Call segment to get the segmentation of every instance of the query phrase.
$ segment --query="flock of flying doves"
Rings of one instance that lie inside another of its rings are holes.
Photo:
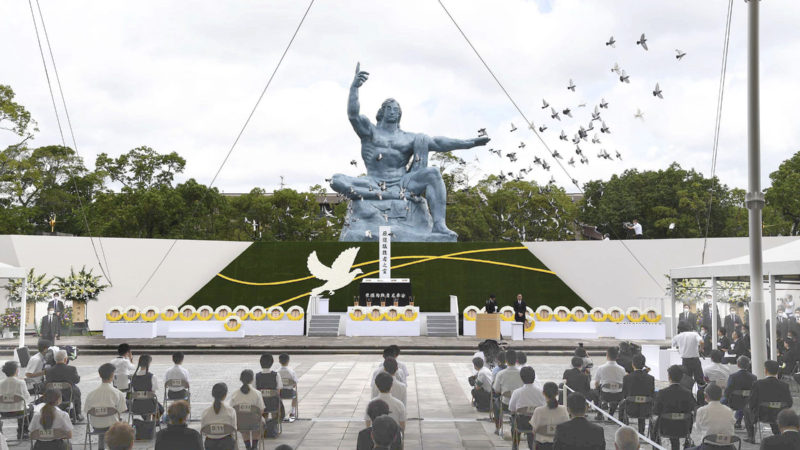
[[[579,163],[587,166],[590,162],[588,151],[581,147],[590,145],[599,146],[596,159],[613,160],[622,160],[622,154],[616,149],[613,155],[602,146],[602,135],[611,134],[612,129],[602,117],[604,111],[610,108],[610,103],[602,97],[592,111],[588,124],[580,123],[573,116],[578,108],[586,108],[586,102],[578,103],[575,109],[564,105],[557,107],[549,103],[546,99],[542,100],[541,109],[546,120],[530,127],[533,131],[543,135],[552,128],[565,125],[575,130],[571,135],[562,128],[558,137],[561,142],[574,145],[574,150],[562,154],[556,149],[552,150],[552,158],[563,160],[568,157],[566,163],[573,168]],[[501,172],[496,182],[497,186],[508,180],[520,180],[533,170],[533,166],[539,166],[546,171],[551,171],[548,162],[537,156],[527,168],[522,168],[517,172]],[[512,164],[520,159],[516,151],[526,149],[526,142],[520,141],[515,150],[504,150],[497,148],[490,148],[488,152],[500,158],[506,157]],[[615,62],[611,70],[615,79],[624,84],[630,84],[631,76]],[[645,51],[649,51],[647,37],[643,32],[635,44]],[[652,91],[654,98],[663,99],[665,94],[657,82]],[[571,78],[565,89],[573,93],[577,92],[578,87]],[[617,42],[612,35],[604,45],[609,48],[616,48]],[[676,49],[675,58],[679,62],[686,56],[686,52]],[[638,107],[633,117],[644,121],[644,113]],[[488,136],[485,127],[478,130],[478,137]],[[511,122],[509,133],[514,133],[519,129]],[[555,178],[551,176],[548,186],[555,183]],[[578,185],[578,180],[572,179],[573,184]],[[476,155],[474,162],[480,163]]]

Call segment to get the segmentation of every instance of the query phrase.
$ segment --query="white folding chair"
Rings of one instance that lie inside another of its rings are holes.
[[[186,380],[182,379],[169,379],[165,381],[164,390],[164,406],[165,410],[168,409],[169,402],[181,401],[182,400],[191,403],[191,394],[189,384]],[[181,389],[185,391],[185,395],[181,398],[170,398],[169,391],[170,393],[170,388],[177,389]],[[188,421],[191,422],[191,407],[190,410]]]
[[[235,405],[237,421],[237,431],[242,434],[244,440],[245,433],[250,438],[246,440],[253,441],[254,434],[259,443],[259,448],[263,448],[264,442],[263,436],[264,434],[264,424],[262,416],[262,411],[257,406],[245,404]]]
[[[84,447],[88,446],[90,450],[92,449],[92,436],[98,436],[106,432],[108,428],[104,428],[100,430],[95,429],[91,421],[96,418],[116,417],[118,421],[120,419],[119,412],[116,408],[110,407],[93,407],[87,411],[85,436],[84,443]]]
[[[216,439],[220,439],[228,436],[232,436],[235,442],[234,448],[238,448],[238,436],[237,429],[229,424],[221,424],[213,423],[211,424],[207,424],[201,428],[200,432],[202,437]]]
[[[28,420],[27,407],[25,400],[21,395],[0,395],[0,405],[4,405],[3,409],[16,409],[14,410],[0,412],[0,424],[4,425],[6,420],[13,420],[17,423],[19,419],[22,419],[22,430],[27,429]],[[22,439],[17,440],[7,439],[7,441],[22,441]]]

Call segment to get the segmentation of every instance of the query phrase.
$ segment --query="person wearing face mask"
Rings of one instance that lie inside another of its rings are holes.
[[[704,325],[701,328],[700,334],[703,339],[703,349],[702,356],[706,357],[710,355],[710,354],[713,349],[712,345],[711,334],[708,329]]]
[[[689,304],[684,304],[683,308],[683,312],[679,316],[679,322],[685,322],[690,326],[692,331],[697,331],[697,316],[695,313],[691,312]]]
[[[734,305],[729,308],[729,314],[725,316],[724,323],[724,328],[726,329],[728,338],[731,338],[734,331],[739,330],[742,324],[742,321],[738,314],[736,314],[736,309]]]
[[[49,341],[53,342],[58,332],[58,323],[59,319],[55,312],[54,308],[51,305],[48,309],[48,314],[41,319],[40,328],[40,337]]]

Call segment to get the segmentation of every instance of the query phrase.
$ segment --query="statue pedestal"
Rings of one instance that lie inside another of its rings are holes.
[[[433,224],[427,203],[424,199],[408,200],[391,199],[383,200],[351,200],[351,205],[345,218],[345,224],[340,235],[340,241],[351,242],[377,241],[379,236],[379,226],[391,226],[393,242],[454,242],[458,239],[454,236],[436,233],[431,233]]]

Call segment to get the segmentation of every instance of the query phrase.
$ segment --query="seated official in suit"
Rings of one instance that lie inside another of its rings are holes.
[[[735,411],[735,416],[736,420],[735,427],[737,429],[741,428],[741,422],[744,417],[746,429],[752,430],[752,420],[747,403],[751,389],[756,380],[756,376],[750,372],[750,360],[745,356],[737,358],[737,365],[739,370],[733,373],[729,376],[728,383],[724,391],[723,402],[725,404]],[[749,392],[746,396],[742,392]],[[748,435],[752,438],[752,434]]]
[[[734,427],[735,420],[733,410],[726,406],[721,404],[722,390],[718,385],[711,383],[706,387],[704,395],[707,404],[699,408],[696,413],[696,425],[700,432],[701,437],[712,435],[720,435],[733,436],[735,432]],[[733,447],[717,446],[700,446],[704,450],[728,450]]]
[[[632,359],[633,372],[625,376],[623,380],[623,397],[625,400],[625,413],[630,416],[637,417],[638,427],[639,433],[644,433],[645,427],[646,417],[652,414],[653,403],[655,390],[654,377],[643,371],[647,359],[641,354],[635,354]],[[650,403],[637,403],[630,397],[650,397]]]
[[[567,399],[567,408],[572,419],[556,426],[553,450],[573,450],[577,449],[594,450],[604,450],[606,446],[603,428],[600,426],[589,422],[585,417],[586,410],[587,406],[585,397],[579,393],[571,393]]]
[[[56,365],[46,370],[45,377],[45,383],[62,382],[66,382],[72,384],[72,401],[74,404],[78,421],[84,421],[81,412],[81,392],[78,386],[80,378],[76,368],[67,364],[67,352],[64,350],[59,350],[54,353]],[[63,396],[67,393],[64,391],[61,395]]]
[[[658,391],[655,399],[653,413],[658,417],[656,426],[659,432],[662,432],[662,424],[664,428],[663,431],[673,433],[682,427],[678,421],[664,421],[659,417],[663,414],[688,414],[689,416],[685,425],[689,428],[685,440],[690,442],[685,442],[685,447],[691,447],[691,440],[689,436],[691,431],[692,421],[691,415],[694,411],[696,404],[695,398],[690,391],[680,385],[680,380],[684,375],[684,371],[682,367],[678,365],[671,365],[668,370],[668,375],[671,385]],[[672,450],[678,450],[680,447],[679,438],[673,436],[670,440]]]
[[[761,450],[800,450],[800,420],[797,414],[791,408],[787,408],[779,412],[777,419],[777,423],[780,430],[780,434],[775,436],[765,437],[761,446]]]
[[[372,400],[367,407],[367,415],[373,425],[379,416],[388,416],[390,412],[388,404],[382,400]],[[373,427],[369,426],[359,432],[357,440],[357,450],[371,450],[375,448],[372,435]],[[392,443],[391,448],[393,450],[398,450],[402,449],[402,440],[399,433],[397,434],[398,439]]]
[[[769,422],[774,435],[781,433],[776,421],[777,410],[792,407],[793,401],[788,384],[784,383],[777,379],[777,375],[779,368],[777,361],[769,360],[764,362],[764,368],[766,377],[755,382],[751,391],[749,402],[749,407],[756,422]],[[782,403],[781,408],[770,408],[765,406],[765,403]],[[748,435],[752,438],[755,435]]]

